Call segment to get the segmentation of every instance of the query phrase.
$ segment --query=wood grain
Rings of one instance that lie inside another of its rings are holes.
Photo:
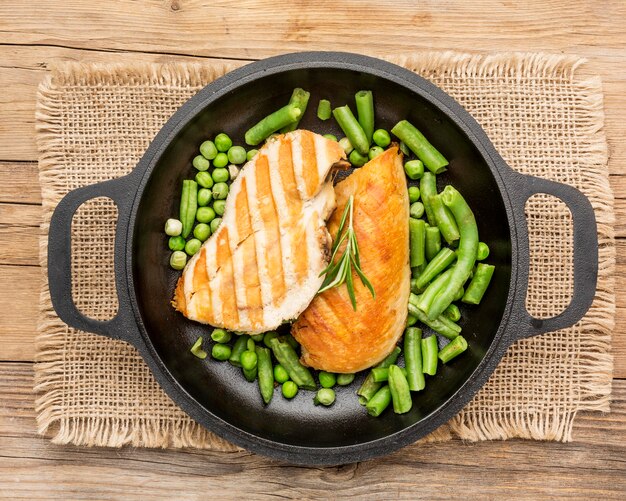
[[[615,383],[612,413],[607,415],[582,415],[577,418],[574,432],[577,442],[567,444],[516,440],[467,444],[457,441],[439,444],[415,444],[384,458],[338,467],[314,468],[291,467],[245,452],[225,454],[197,450],[99,449],[54,445],[35,434],[31,364],[0,364],[0,465],[0,490],[15,499],[38,497],[42,495],[67,499],[171,499],[172,495],[185,499],[230,498],[269,499],[279,497],[307,499],[329,496],[335,499],[353,497],[376,500],[392,498],[413,499],[451,499],[470,488],[472,499],[507,495],[520,499],[537,499],[544,496],[585,498],[620,499],[626,488],[626,381]]]

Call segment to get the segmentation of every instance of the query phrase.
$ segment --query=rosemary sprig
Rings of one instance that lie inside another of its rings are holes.
[[[356,235],[353,228],[353,203],[354,197],[351,195],[345,207],[340,223],[335,241],[332,247],[332,253],[329,265],[321,272],[319,276],[326,275],[318,294],[335,287],[338,287],[345,282],[354,311],[356,311],[356,299],[354,289],[354,284],[352,274],[352,267],[355,270],[363,285],[369,289],[373,297],[376,298],[374,288],[361,269],[360,256]],[[340,247],[346,241],[346,246],[340,258],[335,263],[335,259]],[[346,220],[348,225],[346,230]]]

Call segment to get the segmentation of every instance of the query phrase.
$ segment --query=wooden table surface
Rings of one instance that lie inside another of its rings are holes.
[[[585,498],[626,497],[626,291],[620,287],[626,278],[626,124],[626,2],[622,0],[542,0],[512,1],[300,0],[283,3],[259,0],[167,0],[137,1],[43,0],[31,1],[3,0],[0,4],[0,304],[4,307],[0,319],[0,497],[14,498],[135,498],[139,499],[229,497],[296,497],[300,498],[362,496],[370,499],[467,496],[495,498],[556,496]],[[95,449],[53,445],[36,434],[32,390],[33,364],[40,271],[38,264],[38,227],[41,208],[37,172],[34,121],[36,87],[51,63],[62,61],[112,62],[226,59],[251,60],[290,51],[339,49],[376,55],[427,49],[484,52],[509,50],[577,54],[590,60],[584,70],[601,74],[605,93],[606,132],[610,148],[610,169],[617,219],[617,319],[613,341],[615,361],[612,413],[580,415],[576,421],[573,444],[515,441],[469,444],[458,441],[405,449],[378,460],[332,468],[286,467],[247,452],[224,454],[193,450]]]

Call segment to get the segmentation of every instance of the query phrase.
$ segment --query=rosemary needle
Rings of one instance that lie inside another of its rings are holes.
[[[326,275],[318,294],[335,287],[338,287],[345,283],[347,288],[349,297],[354,310],[356,312],[356,300],[352,272],[353,267],[363,284],[369,289],[375,299],[375,292],[373,287],[361,269],[359,250],[355,232],[353,226],[353,205],[354,197],[351,195],[344,209],[336,237],[332,247],[332,253],[329,265],[319,275]],[[340,257],[335,262],[335,258],[343,242],[347,243]],[[348,224],[346,229],[346,220]]]

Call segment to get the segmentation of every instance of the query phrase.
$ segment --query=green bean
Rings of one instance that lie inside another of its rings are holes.
[[[366,406],[367,411],[370,416],[377,417],[390,405],[392,398],[391,391],[388,385],[384,385],[373,395],[367,403]]]
[[[295,397],[298,392],[298,386],[295,382],[291,381],[287,381],[282,384],[282,388],[281,388],[283,396],[288,399],[291,399]]]
[[[240,361],[243,369],[251,370],[257,367],[258,360],[256,352],[256,346],[254,351],[249,351],[247,350],[242,353],[240,357]]]
[[[224,200],[227,198],[229,191],[228,185],[224,182],[219,182],[214,185],[212,191],[212,195],[215,200]]]
[[[321,388],[316,394],[314,398],[314,405],[319,405],[328,406],[332,405],[335,401],[336,396],[334,390],[327,388]]]
[[[275,357],[279,362],[287,371],[291,379],[300,387],[310,390],[316,389],[316,384],[309,370],[301,364],[295,351],[288,342],[280,338],[274,338],[269,342]]]
[[[453,268],[449,268],[436,276],[428,285],[424,290],[417,305],[422,311],[428,311],[433,301],[442,290],[446,288],[447,284],[453,273]],[[420,283],[418,278],[418,280],[418,286]]]
[[[213,161],[213,164],[215,168],[222,168],[227,166],[228,164],[228,157],[226,153],[222,152],[221,152],[219,153],[218,153]]]
[[[227,153],[228,160],[233,164],[241,164],[245,162],[246,158],[246,153],[245,149],[241,146],[232,146]]]
[[[194,255],[200,250],[202,243],[199,239],[195,238],[191,238],[193,239],[188,240],[186,244],[185,245],[185,251],[189,256],[193,256]]]
[[[371,370],[361,386],[357,391],[357,395],[361,397],[358,401],[363,404],[371,399],[380,388],[382,384],[374,382]],[[401,350],[397,345],[388,356],[376,366],[386,368],[395,363],[400,354]]]
[[[250,369],[242,368],[242,373],[243,371],[244,376],[248,382],[253,382],[257,377],[258,372],[258,368],[255,364],[254,368]]]
[[[355,98],[358,120],[358,121],[366,136],[368,143],[368,147],[371,144],[374,130],[374,105],[372,92],[368,90],[362,90],[355,93]]]
[[[258,152],[258,150],[256,149],[252,149],[247,152],[246,157],[247,161],[250,161],[255,157]]]
[[[440,292],[425,312],[430,319],[438,318],[452,301],[458,290],[466,282],[472,271],[477,253],[478,239],[478,231],[475,218],[468,204],[456,189],[448,184],[442,194],[442,200],[452,211],[460,232],[459,246],[457,250],[457,263],[445,289]]]
[[[415,154],[433,174],[438,174],[445,171],[448,162],[438,150],[428,142],[428,140],[423,136],[419,130],[406,120],[402,120],[395,125],[391,131],[394,134],[410,148]]]
[[[408,307],[409,313],[416,316],[420,321],[429,327],[434,331],[449,339],[453,339],[458,336],[462,328],[443,315],[440,315],[437,319],[432,320],[415,305],[409,302]]]
[[[482,261],[488,257],[490,252],[490,250],[487,244],[483,242],[479,242],[477,250],[477,255],[476,260],[478,261]]]
[[[255,343],[258,343],[263,341],[265,333],[260,333],[258,334],[251,334],[250,337]]]
[[[437,195],[436,180],[435,175],[430,172],[425,172],[420,181],[420,190],[422,199],[429,224],[434,227],[438,225],[430,202],[430,197]]]
[[[442,315],[448,318],[454,322],[460,321],[461,315],[459,308],[456,305],[452,303],[444,311]]]
[[[170,237],[168,240],[168,246],[170,250],[175,251],[183,251],[186,243],[185,239],[181,236],[176,236],[174,237]]]
[[[408,313],[406,323],[406,327],[410,327],[414,326],[417,322],[417,317],[414,316]]]
[[[210,207],[199,207],[196,214],[196,219],[201,223],[210,223],[216,216],[215,210]]]
[[[332,141],[333,141],[337,142],[338,140],[336,136],[332,134],[324,134],[323,137]]]
[[[371,369],[371,373],[374,379],[374,381],[378,383],[383,382],[388,382],[389,368],[375,367]],[[401,367],[401,369],[406,377],[407,374],[406,369]]]
[[[425,241],[425,248],[426,260],[430,261],[434,259],[436,255],[440,252],[441,248],[441,236],[439,228],[435,226],[430,226],[426,228]]]
[[[341,386],[345,386],[350,384],[354,381],[355,377],[355,374],[349,373],[343,373],[337,375],[337,384]]]
[[[416,286],[418,289],[422,289],[428,285],[434,278],[438,276],[448,268],[457,257],[455,252],[449,248],[442,248],[437,254],[426,266],[417,281]]]
[[[254,340],[249,336],[247,336],[246,346],[248,351],[255,351],[256,344]]]
[[[310,93],[301,88],[295,88],[292,93],[288,105],[292,105],[296,107],[300,112],[299,117],[294,121],[286,125],[280,129],[280,133],[286,133],[297,129],[300,121],[304,115],[307,107],[310,96]]]
[[[373,134],[372,138],[375,144],[385,149],[391,143],[391,139],[389,133],[384,129],[377,129]]]
[[[264,334],[263,341],[266,347],[271,348],[270,343],[271,339],[278,337],[279,335],[277,332],[273,331],[269,331]]]
[[[421,202],[417,201],[417,202],[412,203],[410,207],[410,217],[418,219],[422,217],[424,213],[424,206]]]
[[[274,376],[271,358],[271,354],[268,348],[257,346],[256,349],[257,360],[258,378],[259,389],[262,397],[265,404],[269,404],[273,396],[274,390]]]
[[[193,167],[199,171],[206,171],[208,170],[210,166],[210,162],[205,157],[201,155],[197,155],[193,160],[192,163]]]
[[[362,155],[355,149],[350,153],[349,157],[349,161],[356,167],[360,167],[366,164],[368,160],[369,157],[366,155]]]
[[[408,382],[401,370],[397,365],[391,365],[389,368],[389,378],[388,382],[391,392],[393,407],[395,414],[402,414],[408,412],[412,406],[412,400]]]
[[[222,344],[228,343],[231,339],[232,336],[230,332],[226,331],[225,329],[217,328],[212,331],[211,335],[211,339],[216,342]]]
[[[218,217],[217,217],[211,221],[210,224],[211,232],[212,234],[216,232],[220,225],[222,221],[222,219]]]
[[[330,101],[326,99],[321,99],[318,104],[317,115],[319,119],[324,121],[330,119],[332,114],[331,105]]]
[[[433,376],[436,374],[437,368],[438,345],[436,336],[433,335],[422,339],[422,365],[424,374],[427,374]]]
[[[212,357],[216,360],[223,361],[227,360],[232,356],[232,351],[231,347],[225,344],[215,344],[212,348],[211,353]]]
[[[438,355],[439,360],[443,363],[447,363],[448,362],[466,350],[468,346],[467,341],[461,336],[459,336],[453,340],[445,346],[441,350]]]
[[[444,205],[439,195],[430,198],[429,202],[439,229],[442,235],[449,245],[459,239],[459,230],[451,211],[446,207]]]
[[[229,150],[232,145],[232,141],[228,135],[224,133],[220,133],[215,137],[214,142],[216,147],[219,152],[225,152]]]
[[[369,145],[370,143],[366,134],[361,126],[354,116],[348,105],[347,105],[333,109],[333,115],[346,136],[357,152],[366,157],[369,151]]]
[[[340,141],[339,139],[339,145],[342,147],[346,154],[350,154],[354,149],[354,148],[347,137],[343,137]]]
[[[408,385],[411,391],[419,391],[425,389],[425,382],[422,367],[422,360],[421,345],[422,333],[421,329],[413,327],[405,329],[404,338],[404,356],[406,368]]]
[[[218,151],[213,141],[207,140],[201,144],[199,149],[201,154],[208,160],[212,160],[218,155]]]
[[[404,164],[404,169],[407,176],[412,180],[416,180],[422,178],[424,174],[424,166],[421,160],[410,160]]]
[[[479,304],[492,278],[495,268],[494,266],[482,263],[479,263],[476,268],[474,275],[462,299],[464,303],[477,305]]]
[[[238,367],[242,367],[240,359],[243,352],[247,350],[247,336],[241,334],[236,340],[233,347],[231,355],[229,358],[229,362],[233,365]]]
[[[409,202],[412,204],[418,201],[420,197],[420,191],[418,187],[416,186],[411,186],[408,188]]]
[[[204,188],[200,188],[202,189],[198,190],[197,201],[198,206],[202,207],[206,206],[211,202],[212,198],[212,193],[210,189]]]
[[[202,242],[206,241],[209,237],[211,233],[209,224],[201,223],[196,225],[193,231],[194,237]]]
[[[401,151],[405,156],[409,156],[411,153],[408,147],[405,143],[401,141],[399,145],[399,148]]]
[[[185,267],[187,260],[187,255],[183,251],[177,250],[172,253],[170,257],[170,261],[169,262],[171,267],[175,270],[181,270]]]
[[[425,263],[417,267],[412,267],[411,270],[411,277],[413,278],[417,278],[420,276],[424,269],[426,265]]]
[[[318,376],[320,384],[323,388],[332,388],[336,383],[337,378],[335,374],[325,371],[320,371]]]
[[[413,267],[418,266],[424,263],[425,255],[424,257],[425,231],[425,221],[418,219],[410,218],[409,223],[410,235],[410,266]]]
[[[179,219],[182,223],[182,232],[181,234],[183,238],[187,238],[191,232],[195,221],[197,206],[197,183],[192,180],[184,180],[183,182],[180,206],[180,215]]]
[[[204,188],[210,188],[213,186],[214,182],[211,175],[207,172],[198,172],[195,177],[195,182],[196,180],[197,184]]]
[[[224,214],[225,210],[226,201],[224,200],[215,200],[213,203],[213,209],[218,216],[222,216]]]
[[[294,350],[297,350],[300,346],[296,339],[290,334],[286,334],[283,338]]]
[[[376,146],[372,146],[369,151],[368,156],[369,159],[371,160],[384,153],[384,149],[382,147]]]
[[[273,133],[290,124],[297,121],[303,113],[295,104],[288,104],[264,118],[248,130],[245,134],[245,142],[249,145],[256,146]]]
[[[208,354],[203,350],[201,346],[202,346],[203,339],[202,337],[198,337],[196,341],[193,345],[190,350],[191,353],[198,358],[202,359],[206,358]]]
[[[275,379],[277,383],[281,384],[289,380],[289,375],[287,371],[279,364],[276,364],[273,369],[274,379]]]
[[[462,287],[460,287],[453,299],[453,301],[457,301],[461,300],[465,292],[464,288]]]
[[[164,230],[167,236],[179,236],[182,232],[183,227],[182,222],[177,219],[170,218],[166,221]]]
[[[217,183],[223,183],[229,181],[230,177],[230,175],[228,169],[224,168],[215,168],[211,176],[214,182]]]

